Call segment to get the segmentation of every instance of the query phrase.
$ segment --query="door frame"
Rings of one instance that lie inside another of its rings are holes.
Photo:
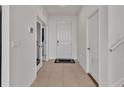
[[[89,61],[90,55],[90,51],[88,50],[89,46],[89,35],[88,22],[90,18],[98,12],[99,18],[99,37],[98,35],[99,39],[99,78],[98,83],[101,83],[99,82],[100,80],[100,10],[101,9],[97,8],[87,17],[86,24],[86,41],[87,39],[86,44],[86,55],[87,59],[86,57],[86,62],[87,66],[86,64],[87,68],[86,66],[86,72],[89,73],[90,73],[90,67],[89,69],[90,65],[89,63],[91,62]]]
[[[0,88],[1,86],[1,82],[2,70],[2,56],[1,58],[2,54],[2,6],[0,6]]]
[[[42,27],[43,29],[44,27],[44,35],[45,47],[44,46],[45,53],[44,51],[45,55],[45,61],[47,61],[47,54],[48,56],[47,51],[47,42],[48,44],[47,37],[47,27],[45,23]]]
[[[40,39],[42,39],[42,25],[43,24],[41,18],[37,16],[37,20],[36,20],[36,33],[37,33],[37,22],[41,24],[41,28],[40,29],[41,29],[40,37],[41,36]],[[42,47],[41,47],[41,50],[40,51],[41,53],[40,53],[40,63],[38,65],[36,65],[37,66],[37,71],[39,71],[39,70],[42,67]],[[36,44],[37,44],[37,39],[36,39]],[[38,57],[38,55],[36,57]],[[37,64],[37,61],[36,64]],[[36,52],[38,52],[36,51]],[[37,35],[37,34],[36,34]],[[42,41],[42,40],[41,40]],[[41,45],[42,46],[42,45]],[[37,58],[36,58],[37,59]]]
[[[9,87],[10,85],[10,31],[9,26],[10,28],[10,21],[9,23],[10,19],[9,16],[10,18],[10,6],[8,5],[2,5],[2,33],[1,31],[2,37],[2,71],[1,76],[2,74],[1,79],[1,86],[4,87]]]
[[[39,28],[42,30],[42,24],[38,19],[36,23],[36,24],[39,23],[40,23],[41,27]],[[42,38],[41,34],[42,32],[40,33],[40,37],[41,35],[40,40]],[[40,54],[40,59],[42,59],[41,55]],[[37,27],[36,28],[37,30]]]
[[[63,20],[61,19],[58,20],[56,20],[56,59],[57,57],[57,53],[58,55],[57,50],[57,38],[58,40],[57,36],[58,34],[57,27],[57,22],[60,21],[64,21],[68,19]],[[67,20],[71,22],[71,37],[72,39],[72,20]],[[71,38],[71,57],[72,59],[72,42],[73,44],[72,40]]]
[[[48,46],[48,39],[49,37],[48,37],[48,26],[47,26],[47,22],[43,21],[42,18],[39,17],[38,15],[36,20],[36,22],[38,22],[43,25],[41,26],[41,31],[42,31],[42,29],[45,24],[45,31],[46,31],[46,61],[48,61],[49,60],[48,49],[49,46]],[[40,69],[40,67],[42,67],[42,65],[39,66],[38,69]],[[37,27],[36,27],[36,31],[37,31]],[[42,55],[41,55],[42,58]],[[42,61],[42,59],[41,60]],[[42,33],[42,32],[41,32]],[[41,36],[42,36],[42,35]],[[41,37],[42,38],[42,37]],[[41,54],[42,54],[42,53]],[[37,56],[36,57],[37,57]]]

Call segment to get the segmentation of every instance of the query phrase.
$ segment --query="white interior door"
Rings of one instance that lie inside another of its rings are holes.
[[[67,59],[72,57],[72,33],[71,32],[72,28],[72,24],[70,20],[60,20],[58,21],[57,22],[57,58],[62,58]]]
[[[99,11],[96,11],[94,14],[89,17],[88,22],[88,32],[89,46],[89,72],[94,78],[98,83],[99,81]]]
[[[42,60],[42,24],[39,22],[37,22],[37,60],[38,58],[41,62]]]
[[[37,71],[39,71],[39,70],[42,66],[42,22],[38,21],[37,22],[37,55],[38,63],[39,63],[37,67]]]

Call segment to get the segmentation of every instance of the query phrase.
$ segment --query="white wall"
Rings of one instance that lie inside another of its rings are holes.
[[[10,35],[9,24],[9,6],[2,6],[2,86],[4,87],[8,87],[9,85],[9,81],[10,81],[9,76],[9,72],[10,72],[9,68],[10,62],[9,64],[10,60],[10,39],[9,41],[10,37],[9,33]]]
[[[108,14],[109,18],[109,48],[110,48],[116,43],[123,38],[124,40],[124,11],[123,13],[124,9],[124,6],[109,6],[109,16]],[[112,52],[111,52],[109,56],[110,60],[109,61],[109,85],[112,86],[122,86],[124,83],[124,44],[123,44],[117,48]]]
[[[85,70],[86,72],[87,70],[87,60],[88,62],[87,57],[87,18],[95,11],[97,10],[95,9],[99,9],[99,18],[100,16],[99,20],[100,30],[100,35],[99,33],[100,37],[99,36],[100,40],[100,66],[99,64],[100,68],[100,76],[99,80],[100,78],[99,84],[100,82],[100,86],[106,86],[108,83],[108,62],[107,64],[108,60],[108,30],[107,26],[108,22],[107,15],[108,15],[107,6],[83,6],[80,10],[78,17],[78,36],[77,34],[78,40],[78,53],[77,51],[78,55],[77,53],[78,57],[78,60],[81,65]]]
[[[124,6],[108,6],[110,7],[104,6],[83,6],[80,11],[79,15],[78,16],[78,28],[76,27],[77,25],[77,20],[76,16],[65,16],[51,16],[49,19],[49,57],[52,59],[56,58],[56,35],[55,24],[56,26],[55,20],[60,19],[65,19],[65,18],[73,20],[73,29],[74,31],[73,36],[74,34],[73,42],[74,40],[73,47],[73,57],[76,58],[78,57],[78,60],[83,68],[87,71],[87,59],[86,52],[87,48],[86,44],[87,40],[87,24],[86,20],[89,15],[95,10],[99,7],[100,13],[100,65],[100,86],[108,86],[106,85],[115,86],[121,86],[124,82],[124,69],[123,65],[124,65],[123,61],[124,45],[121,46],[111,53],[109,51],[110,47],[114,44],[119,40],[124,37],[123,29],[124,21],[124,14],[122,11],[124,10]],[[37,16],[41,17],[42,20],[47,23],[47,17],[48,17],[46,13],[43,13],[43,8],[39,6],[10,6],[10,10],[9,11],[7,7],[7,12],[2,12],[6,15],[11,15],[8,17],[8,16],[5,18],[10,18],[11,19],[7,21],[10,22],[7,29],[4,25],[3,31],[8,31],[8,34],[7,34],[3,32],[2,35],[6,37],[1,39],[6,40],[8,41],[4,41],[2,46],[7,46],[2,48],[2,55],[7,55],[4,53],[8,53],[10,52],[7,57],[2,58],[2,66],[3,66],[2,70],[5,71],[3,76],[2,77],[2,82],[3,86],[9,86],[9,82],[11,87],[12,86],[30,86],[36,76],[36,70],[37,72],[36,65],[36,18]],[[35,32],[32,34],[29,33],[29,27],[33,27]],[[14,40],[16,44],[15,47],[11,47],[14,46],[12,44]],[[10,59],[10,73],[9,72],[9,57]],[[76,38],[77,28],[78,30],[79,28],[78,33]],[[10,42],[9,39],[9,30],[10,32]],[[109,62],[108,59],[108,51],[109,53]],[[77,56],[76,54],[76,50],[78,48],[77,52]],[[76,41],[77,43],[77,48],[76,47]],[[5,19],[4,16],[3,15],[3,19]],[[8,75],[10,74],[10,79]],[[10,43],[10,48],[9,45],[9,41]],[[10,26],[10,31],[9,29]]]
[[[37,50],[36,41],[36,20],[38,15],[43,21],[47,22],[47,18],[43,15],[42,9],[44,8],[37,6],[10,6],[10,45],[11,43],[10,52],[10,86],[30,86],[36,77],[37,68],[36,65],[36,48]],[[34,31],[34,33],[29,33],[30,27],[32,27]]]
[[[49,22],[48,28],[49,26],[49,58],[51,59],[55,59],[56,57],[56,20],[61,20],[59,19],[63,20],[67,19],[72,20],[72,38],[73,36],[72,41],[72,58],[77,59],[77,17],[75,16],[51,16],[50,15],[49,20],[48,24]]]

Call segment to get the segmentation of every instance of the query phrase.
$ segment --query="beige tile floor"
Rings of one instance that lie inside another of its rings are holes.
[[[67,63],[54,63],[54,60],[50,60],[52,61],[44,62],[43,67],[39,70],[38,75],[36,79],[31,86],[34,87],[95,87],[95,85],[91,79],[85,72],[81,67],[77,61],[75,64]]]

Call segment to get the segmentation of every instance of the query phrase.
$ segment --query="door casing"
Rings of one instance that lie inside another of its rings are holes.
[[[91,14],[87,19],[87,39],[86,37],[87,41],[87,49],[86,48],[87,54],[87,73],[90,73],[90,50],[88,50],[89,47],[90,49],[89,44],[89,28],[88,30],[89,26],[88,27],[89,23],[89,19],[97,13],[98,13],[98,23],[99,21],[99,8],[98,8],[92,13]],[[100,63],[100,48],[98,48],[99,53],[98,58],[98,64],[99,62],[98,67],[99,70],[98,71],[99,76],[98,74],[98,79],[95,81],[99,82],[99,77],[100,73],[99,75],[100,70],[99,72],[100,68],[99,69],[100,65],[99,67]],[[98,38],[101,39],[99,38],[100,34],[99,36],[100,29],[98,27],[99,32],[98,30]],[[100,45],[99,41],[101,40],[98,40],[98,46],[100,46],[99,43]],[[95,80],[95,77],[94,78]]]
[[[40,31],[39,32],[38,31],[37,24],[36,26],[37,30],[36,28],[37,32],[37,37],[38,37],[38,33],[40,33],[39,34],[39,41],[36,41],[37,43],[37,59],[39,56],[40,61],[39,65],[37,67],[37,71],[39,71],[39,70],[42,66],[42,22],[39,17],[38,19],[37,17],[37,20],[36,25],[38,22],[40,25]],[[38,51],[38,50],[39,50],[40,51]],[[38,53],[39,52],[39,55]],[[37,39],[38,40],[38,38]]]

